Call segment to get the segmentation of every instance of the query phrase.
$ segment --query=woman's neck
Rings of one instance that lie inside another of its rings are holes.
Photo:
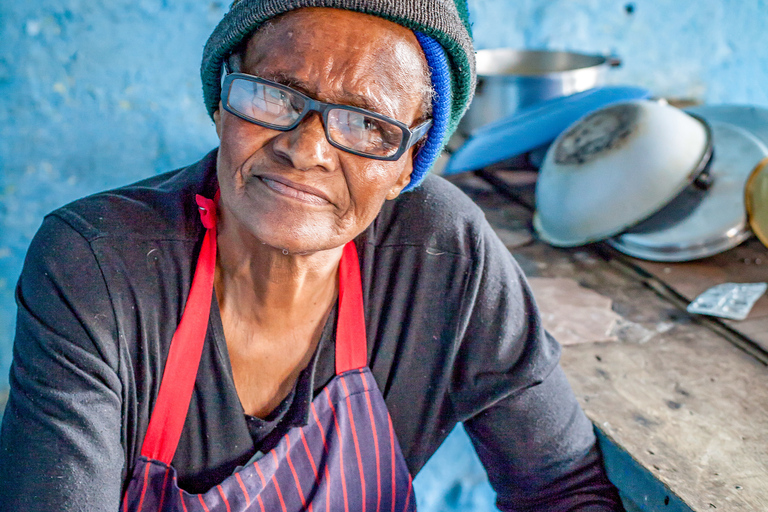
[[[338,292],[338,269],[343,248],[309,254],[284,254],[282,250],[271,247],[226,222],[219,222],[217,263],[215,278],[215,288],[235,386],[244,411],[248,414],[264,418],[270,414],[292,389],[300,371],[308,365],[320,339],[325,324]]]
[[[277,248],[266,245],[232,223],[221,222],[218,236],[218,250],[216,276],[216,292],[220,307],[262,325],[279,320],[283,323],[306,318],[309,311],[320,311],[327,313],[337,294],[338,270],[342,248],[308,254],[288,254]]]

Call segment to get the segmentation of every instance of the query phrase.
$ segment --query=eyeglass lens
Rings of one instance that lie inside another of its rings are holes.
[[[292,98],[285,91],[257,82],[241,79],[237,79],[232,82],[228,98],[229,106],[244,115],[255,120],[272,125],[286,127],[294,123],[299,117],[304,107],[304,100],[299,96]]]
[[[327,121],[326,133],[331,140],[342,147],[364,154],[385,157],[393,155],[398,151],[403,139],[403,132],[401,128],[385,120],[341,107],[332,107],[327,113]],[[301,95],[259,82],[237,78],[232,81],[228,99],[229,107],[258,123],[286,128],[294,124],[305,108],[306,102]]]

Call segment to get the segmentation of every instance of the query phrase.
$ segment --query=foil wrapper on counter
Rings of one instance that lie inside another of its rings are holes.
[[[724,283],[706,290],[687,306],[687,312],[692,313],[714,316],[736,320],[744,320],[748,315],[756,301],[763,295],[768,287],[767,283]]]

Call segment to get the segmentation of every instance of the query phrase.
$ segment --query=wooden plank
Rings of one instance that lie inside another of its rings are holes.
[[[762,385],[768,376],[764,367],[714,335],[678,332],[659,336],[644,344],[628,344],[612,343],[569,346],[563,350],[562,364],[581,403],[590,418],[633,457],[695,510],[721,509],[739,511],[768,510],[768,390]]]
[[[618,342],[580,344],[563,348],[562,364],[585,411],[606,436],[694,511],[724,510],[743,511],[768,510],[768,386],[768,367],[730,343],[722,336],[644,284],[603,259],[591,247],[562,250],[533,241],[511,249],[528,276],[569,278],[613,300],[612,310],[623,317],[615,332]],[[508,201],[471,178],[461,178],[460,184],[482,207],[494,228],[508,229],[529,224],[531,212]],[[642,493],[616,481],[635,503],[643,505]]]
[[[680,263],[665,263],[649,262],[627,257],[629,261],[658,278],[690,301],[710,287],[726,282],[768,282],[768,251],[758,240],[754,238],[727,252],[697,261]],[[755,304],[747,319],[742,321],[722,320],[724,324],[748,337],[768,352],[768,295],[764,295]]]
[[[714,332],[696,323],[692,316],[673,307],[652,291],[596,261],[567,251],[551,251],[546,247],[531,246],[521,251],[525,256],[547,265],[535,265],[541,275],[570,277],[614,300],[613,309],[623,316],[628,329],[620,338],[624,342],[577,345],[564,347],[562,364],[587,414],[611,438],[695,510],[710,510],[714,507],[729,510],[768,510],[768,388],[762,385],[768,378],[768,368],[734,347]]]

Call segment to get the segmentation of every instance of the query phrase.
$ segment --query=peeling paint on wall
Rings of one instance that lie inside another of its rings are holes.
[[[221,2],[172,2],[161,0],[90,2],[79,0],[40,0],[33,2],[1,2],[0,7],[0,28],[3,42],[0,57],[0,255],[0,389],[6,388],[15,314],[13,292],[27,247],[46,213],[78,197],[131,182],[193,162],[217,145],[215,130],[202,105],[199,66],[203,44],[227,7]]]

